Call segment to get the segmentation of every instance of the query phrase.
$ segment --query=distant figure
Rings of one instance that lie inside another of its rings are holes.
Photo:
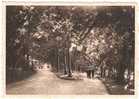
[[[39,69],[43,69],[43,66],[41,65],[39,65]]]
[[[88,70],[87,73],[87,78],[93,78],[94,76],[94,70]]]
[[[91,65],[89,66],[88,66],[86,71],[87,75],[87,78],[91,78],[89,79],[94,78],[95,66],[96,65]]]

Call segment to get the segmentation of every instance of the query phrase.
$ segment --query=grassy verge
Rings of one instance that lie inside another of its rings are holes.
[[[20,71],[22,70],[18,71],[20,70],[7,70],[6,73],[6,84],[12,83],[15,82],[22,80],[23,80],[29,77],[35,73],[37,72],[33,70]]]

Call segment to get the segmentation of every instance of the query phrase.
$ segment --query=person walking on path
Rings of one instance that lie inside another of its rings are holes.
[[[87,78],[91,78],[89,79],[94,78],[95,69],[95,65],[89,65],[87,68],[86,73],[87,71]]]

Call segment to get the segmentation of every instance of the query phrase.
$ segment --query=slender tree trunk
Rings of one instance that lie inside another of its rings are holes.
[[[55,62],[56,60],[55,65],[56,70],[58,73],[58,49],[56,47],[55,56]]]
[[[59,64],[60,66],[59,57],[59,50],[57,53],[57,72],[59,72],[59,68],[60,70],[59,66],[60,68]]]
[[[103,66],[101,66],[100,69],[100,74],[102,78],[103,76]]]
[[[71,67],[70,58],[70,51],[69,53],[70,45],[70,34],[68,34],[67,43],[67,52],[66,50],[67,54],[67,59],[68,71],[68,76],[71,77],[72,77]]]
[[[67,65],[66,54],[66,50],[64,50],[64,74],[67,74]]]
[[[72,77],[71,68],[70,60],[70,56],[69,49],[67,53],[68,65],[68,76],[71,77]]]

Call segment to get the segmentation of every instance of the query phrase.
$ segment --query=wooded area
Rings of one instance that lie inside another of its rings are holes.
[[[51,64],[53,72],[57,73],[58,72],[63,73],[63,75],[68,75],[68,77],[72,77],[72,73],[77,72],[87,72],[88,66],[95,66],[95,77],[113,80],[118,84],[121,84],[130,88],[134,89],[134,70],[135,36],[135,8],[132,6],[7,6],[6,9],[6,68],[7,80],[11,75],[11,71],[21,70],[19,72],[28,71],[34,71],[35,66],[36,62],[43,63],[47,63]]]

